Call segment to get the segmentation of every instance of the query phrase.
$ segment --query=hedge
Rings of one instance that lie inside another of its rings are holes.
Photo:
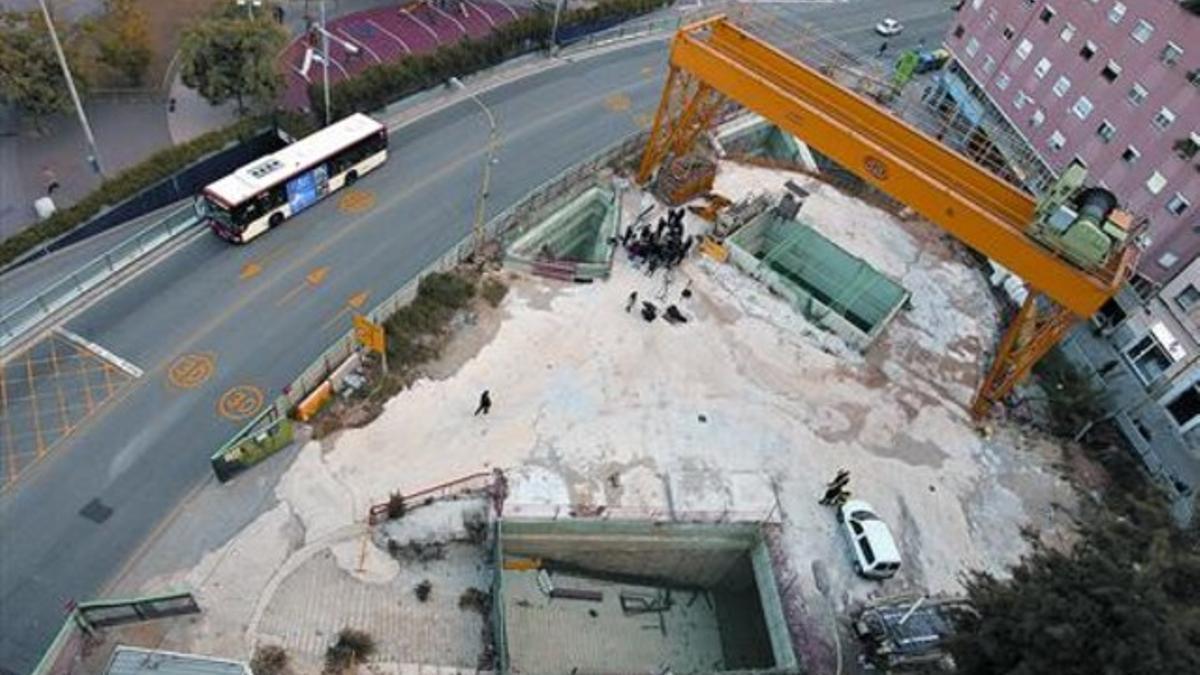
[[[245,140],[273,124],[277,124],[295,135],[305,135],[317,127],[305,116],[289,113],[272,113],[243,119],[227,127],[205,134],[185,143],[164,149],[113,177],[103,181],[101,185],[72,206],[59,210],[52,216],[0,242],[0,265],[7,264],[29,250],[69,231],[96,215],[106,206],[117,204],[169,178],[174,174],[203,157],[220,150],[233,141]]]
[[[539,10],[507,23],[480,39],[466,39],[426,54],[407,57],[397,62],[371,66],[357,75],[334,84],[330,90],[331,117],[337,119],[355,112],[368,112],[381,109],[394,101],[432,87],[444,84],[450,77],[467,75],[496,65],[515,56],[548,47],[553,19],[551,12]],[[631,18],[670,5],[674,0],[609,0],[589,8],[569,11],[560,18],[560,29],[594,23],[617,18]],[[308,90],[311,110],[318,111],[324,110],[324,91],[321,83],[313,83]]]

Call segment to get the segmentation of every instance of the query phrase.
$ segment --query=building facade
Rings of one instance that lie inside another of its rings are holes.
[[[980,106],[988,110],[976,114],[1004,120],[1052,172],[1057,173],[1074,161],[1087,167],[1090,179],[1113,191],[1126,209],[1149,220],[1138,274],[1157,287],[1170,281],[1200,255],[1200,16],[1176,0],[965,0],[944,41],[956,61],[943,76],[942,88],[954,95],[961,107]]]

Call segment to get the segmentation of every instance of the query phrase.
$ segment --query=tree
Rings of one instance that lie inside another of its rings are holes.
[[[98,18],[86,21],[83,26],[85,33],[91,37],[95,46],[98,61],[117,72],[129,83],[135,85],[140,84],[152,57],[147,16],[132,0],[105,0],[105,13]]]
[[[37,11],[27,12],[7,12],[0,14],[0,98],[14,105],[34,118],[35,125],[41,130],[44,117],[71,108],[71,99],[42,14]],[[80,61],[72,43],[66,42],[63,47],[79,88],[83,88],[86,82],[74,65]],[[64,34],[60,27],[59,34]]]
[[[264,17],[253,20],[220,16],[203,19],[183,33],[180,50],[181,76],[186,85],[197,90],[210,103],[217,105],[232,99],[236,102],[239,115],[245,113],[247,99],[267,104],[272,102],[283,86],[283,79],[274,60],[288,38],[281,27]]]
[[[1014,569],[1011,580],[1001,580],[989,574],[977,573],[967,580],[968,596],[980,615],[966,617],[952,649],[960,673],[967,675],[1152,675],[1200,672],[1200,558],[1194,532],[1179,531],[1173,526],[1160,496],[1121,496],[1081,532],[1082,540],[1067,554],[1035,544],[1034,551]]]

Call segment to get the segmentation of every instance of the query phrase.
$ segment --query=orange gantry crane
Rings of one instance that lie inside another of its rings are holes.
[[[977,251],[999,263],[1026,281],[1031,291],[1000,342],[994,361],[970,407],[975,419],[983,418],[1066,332],[1077,317],[1088,318],[1115,294],[1133,262],[1134,247],[1120,244],[1100,265],[1085,267],[1070,261],[1059,251],[1031,237],[1031,227],[1038,219],[1039,204],[1030,196],[903,121],[889,111],[851,91],[738,26],[727,17],[718,16],[680,28],[671,45],[668,76],[639,170],[638,181],[645,185],[666,157],[681,157],[691,149],[699,136],[713,125],[721,108],[730,100],[756,112],[909,207]]]

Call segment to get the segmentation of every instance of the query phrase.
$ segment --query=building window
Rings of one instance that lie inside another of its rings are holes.
[[[1043,110],[1039,109],[1038,108],[1030,118],[1030,125],[1035,128],[1040,127],[1044,123],[1045,119],[1045,115]]]
[[[1062,30],[1060,32],[1060,39],[1064,42],[1069,43],[1073,38],[1076,32],[1076,27],[1070,23],[1066,23]]]
[[[1179,61],[1183,53],[1182,48],[1172,42],[1169,42],[1163,49],[1160,54],[1160,61],[1168,66],[1173,65]]]
[[[1071,86],[1071,81],[1065,76],[1060,76],[1051,90],[1059,97],[1063,97],[1069,90]]]
[[[1177,140],[1173,146],[1176,155],[1182,160],[1189,161],[1195,157],[1200,151],[1200,133],[1192,132],[1189,137]]]
[[[1151,36],[1154,30],[1154,26],[1146,20],[1139,20],[1131,32],[1131,37],[1136,41],[1140,43],[1145,43]]]
[[[1147,189],[1151,194],[1158,195],[1166,184],[1166,179],[1159,171],[1154,171],[1145,183]]]
[[[1166,252],[1157,260],[1157,264],[1164,269],[1169,269],[1177,263],[1179,259],[1177,255],[1171,252]]]
[[[1032,51],[1033,45],[1028,39],[1023,38],[1016,50],[1017,57],[1022,61],[1026,59]]]
[[[978,52],[980,44],[978,40],[974,36],[968,40],[965,51],[969,57],[974,57]]]
[[[1112,83],[1117,79],[1121,72],[1121,67],[1111,59],[1102,70],[1101,75],[1107,82]]]
[[[1151,384],[1163,375],[1173,362],[1165,351],[1151,335],[1146,335],[1125,350],[1125,355],[1142,381],[1146,384]]]
[[[1127,100],[1135,106],[1139,105],[1144,102],[1148,95],[1148,91],[1143,86],[1138,83],[1135,83],[1130,90],[1127,96]]]
[[[1096,133],[1106,143],[1112,141],[1116,134],[1116,128],[1108,120],[1104,120],[1098,128]]]
[[[1023,91],[1019,91],[1013,101],[1014,108],[1019,110],[1032,101],[1032,99]]]
[[[1034,70],[1035,74],[1039,79],[1044,78],[1051,68],[1051,63],[1047,58],[1042,58],[1036,65]]]
[[[1123,152],[1121,156],[1123,161],[1129,164],[1134,164],[1140,157],[1140,153],[1134,146],[1128,146]]]
[[[1047,144],[1050,149],[1056,152],[1061,150],[1065,145],[1066,140],[1063,134],[1056,129],[1049,138]]]
[[[1182,392],[1172,401],[1166,405],[1167,410],[1177,425],[1182,428],[1190,426],[1200,419],[1200,385],[1193,385]]]
[[[1176,295],[1174,299],[1177,305],[1185,312],[1191,312],[1193,308],[1200,307],[1200,288],[1193,284],[1188,284],[1185,288]]]
[[[1186,211],[1190,204],[1186,198],[1184,198],[1182,194],[1177,193],[1167,202],[1166,209],[1175,216],[1180,216]]]
[[[1111,7],[1108,13],[1108,17],[1109,21],[1115,24],[1119,23],[1122,19],[1126,12],[1126,6],[1121,2],[1115,2]]]
[[[1039,18],[1043,23],[1048,24],[1052,20],[1055,15],[1055,10],[1049,6],[1045,6],[1039,14]]]
[[[1072,108],[1072,112],[1081,120],[1086,120],[1094,108],[1093,103],[1085,96],[1081,96],[1076,102]]]
[[[1002,72],[996,79],[996,85],[999,90],[1003,91],[1007,89],[1011,81],[1010,76],[1006,73]]]
[[[1002,30],[1002,35],[1006,41],[1011,41],[1015,35],[1015,30],[1011,24],[1006,24]]]
[[[1163,106],[1153,119],[1154,126],[1161,130],[1165,130],[1172,125],[1176,118],[1174,112]]]
[[[956,39],[961,39],[965,33],[965,28],[962,24],[956,26],[953,34]]]
[[[1085,61],[1089,60],[1097,53],[1098,49],[1094,42],[1086,41],[1080,51],[1080,55]]]
[[[996,62],[994,58],[990,56],[986,56],[982,68],[982,69],[985,74],[990,74],[994,71],[996,66]]]

